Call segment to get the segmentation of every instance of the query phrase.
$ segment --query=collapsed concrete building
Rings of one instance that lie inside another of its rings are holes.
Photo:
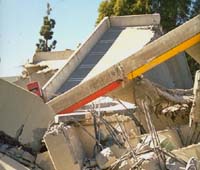
[[[115,17],[105,18],[96,28],[86,41],[75,51],[67,50],[59,53],[36,53],[33,59],[33,63],[26,64],[25,80],[16,83],[15,85],[0,79],[0,92],[4,97],[0,97],[0,114],[1,118],[0,127],[0,169],[28,169],[59,170],[70,169],[77,170],[118,169],[122,170],[135,169],[175,169],[199,168],[200,153],[199,155],[200,128],[188,127],[189,119],[188,103],[184,103],[177,106],[177,110],[170,111],[172,115],[149,113],[147,110],[139,113],[134,101],[142,96],[134,95],[136,88],[133,83],[137,76],[143,75],[151,81],[168,88],[178,88],[187,89],[193,86],[191,75],[183,51],[188,52],[196,61],[200,61],[200,50],[199,46],[200,40],[200,15],[164,35],[160,28],[160,18],[159,14],[147,15]],[[30,78],[39,82],[42,87],[43,99],[23,89]],[[154,91],[149,91],[144,88],[145,96],[153,96]],[[46,72],[45,79],[41,78]],[[34,78],[35,73],[39,78]]]

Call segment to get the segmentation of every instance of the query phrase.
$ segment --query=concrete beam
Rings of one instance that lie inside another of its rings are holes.
[[[193,58],[200,64],[200,43],[196,44],[195,46],[193,46],[187,50],[185,51]]]
[[[131,79],[136,77],[144,73],[159,64],[171,58],[181,52],[191,47],[200,42],[200,14],[194,18],[182,25],[166,34],[149,44],[139,51],[131,55],[122,61],[97,75],[97,76],[90,79],[89,80],[78,85],[61,95],[48,102],[47,104],[52,107],[55,112],[58,113],[71,106],[77,104],[80,108],[80,102],[84,103],[84,101],[90,102],[87,97],[91,98],[92,95],[97,93],[100,90],[105,87],[112,83],[122,79]],[[111,91],[110,89],[107,93]]]

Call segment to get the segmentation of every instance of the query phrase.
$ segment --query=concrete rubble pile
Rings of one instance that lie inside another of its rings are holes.
[[[68,120],[64,122],[60,121],[52,125],[46,133],[44,139],[52,161],[57,170],[68,169],[83,170],[112,169],[121,170],[138,169],[149,170],[153,169],[155,170],[168,169],[173,170],[180,169],[188,169],[200,167],[200,157],[199,153],[200,149],[200,136],[199,136],[200,131],[193,131],[186,125],[168,129],[157,132],[159,140],[159,146],[155,146],[154,140],[150,134],[138,135],[137,137],[138,132],[135,125],[129,117],[116,115],[112,116],[103,116],[100,121],[100,123],[93,127],[91,125],[93,120],[89,119],[84,121],[83,120],[79,121],[78,115],[65,115]],[[197,144],[190,145],[190,144],[187,138],[191,137],[190,132],[194,136],[198,136],[195,141],[191,141]],[[70,121],[69,117],[73,117]],[[68,162],[64,162],[67,158]],[[95,135],[95,129],[99,129],[96,131]]]
[[[0,170],[129,170],[133,169],[142,170],[200,170],[200,70],[196,74],[193,90],[187,88],[192,88],[192,79],[186,60],[182,54],[176,60],[171,59],[165,62],[164,57],[171,54],[178,55],[177,51],[181,52],[189,50],[194,59],[199,58],[199,41],[199,15],[193,20],[167,34],[162,36],[159,28],[160,20],[159,14],[146,15],[105,18],[91,35],[89,39],[78,48],[75,52],[68,50],[58,52],[36,53],[33,58],[33,62],[25,65],[24,77],[12,83],[0,78]],[[26,84],[37,83],[37,88],[27,90]],[[185,29],[190,33],[177,36],[177,42],[172,40],[174,36],[183,33]],[[114,57],[115,65],[106,61],[113,59],[109,57]],[[138,44],[142,45],[134,49],[132,43]],[[137,39],[135,37],[139,32],[141,37]],[[36,95],[36,91],[40,91],[42,95]],[[104,49],[104,52],[99,52],[98,49]],[[143,73],[147,81],[143,81]],[[164,43],[170,46],[165,48]],[[102,67],[107,64],[106,68]]]
[[[67,114],[55,115],[51,109],[37,96],[13,84],[0,79],[1,94],[7,92],[7,97],[1,98],[1,115],[5,119],[1,119],[0,144],[0,169],[5,170],[66,170],[70,169],[75,170],[127,170],[132,169],[153,170],[162,170],[166,169],[173,170],[190,170],[200,168],[200,128],[198,124],[198,115],[195,111],[195,104],[193,104],[192,114],[191,127],[188,126],[183,119],[182,123],[175,126],[168,121],[169,127],[161,128],[159,123],[154,123],[146,121],[138,122],[139,118],[136,113],[137,109],[134,105],[129,103],[107,97],[103,97],[92,102],[73,113]],[[198,82],[195,82],[194,93],[197,99],[199,86]],[[18,97],[20,96],[21,101],[14,105],[17,101],[13,96],[12,93],[18,93]],[[18,118],[13,119],[12,112],[18,113]],[[173,119],[170,117],[166,117],[166,120]],[[177,119],[181,115],[177,114]],[[151,116],[155,115],[152,112]]]
[[[176,170],[187,169],[185,170],[198,169],[200,166],[200,127],[196,124],[190,127],[184,122],[176,126],[172,124],[167,128],[157,131],[148,128],[149,124],[147,120],[146,124],[135,121],[137,109],[134,105],[107,97],[103,97],[92,102],[73,113],[68,114],[56,115],[53,112],[39,97],[23,89],[5,81],[1,80],[0,84],[1,94],[8,90],[11,94],[7,93],[7,97],[1,100],[1,108],[7,115],[0,114],[5,118],[1,121],[0,142],[0,169],[5,170],[62,170],[66,169],[81,170],[102,170],[106,169],[119,170],[139,169],[146,170],[164,170],[162,169]],[[21,95],[21,100],[15,106],[12,103],[16,102],[12,95],[14,91]],[[30,107],[33,105],[31,110],[27,110],[27,114],[22,113],[25,109],[24,104],[28,106],[32,100]],[[193,108],[192,114],[196,123],[198,122],[198,118]],[[14,119],[11,114],[15,111],[19,117]],[[159,124],[152,125],[155,129],[159,129]],[[8,125],[8,121],[12,124],[13,129]],[[198,91],[198,82],[194,92]],[[140,132],[142,127],[145,133]],[[9,101],[11,105],[5,105]],[[15,122],[18,118],[21,122]]]

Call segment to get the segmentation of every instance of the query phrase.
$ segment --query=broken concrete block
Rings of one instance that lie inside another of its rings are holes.
[[[105,169],[111,166],[111,164],[115,162],[116,160],[116,158],[113,153],[109,147],[108,147],[104,149],[100,152],[100,153],[96,155],[96,160],[98,165],[101,169]]]
[[[0,170],[31,170],[13,159],[5,155],[0,153]]]
[[[36,163],[36,164],[44,170],[55,170],[55,169],[51,160],[49,156],[49,153],[48,152],[45,152],[37,154]]]
[[[56,170],[71,169],[75,170],[79,170],[82,168],[83,164],[84,156],[84,152],[82,148],[79,137],[74,129],[74,127],[70,126],[65,126],[61,125],[60,126],[56,126],[53,130],[45,134],[44,139],[46,145],[51,159]]]
[[[53,120],[54,112],[49,106],[45,104],[41,98],[26,90],[15,85],[0,79],[0,117],[3,119],[0,119],[0,129],[7,134],[17,139],[22,143],[33,148],[33,150],[37,151],[41,148],[40,142],[45,132],[49,122]]]

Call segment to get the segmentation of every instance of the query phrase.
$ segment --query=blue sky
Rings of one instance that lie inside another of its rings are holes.
[[[22,69],[21,65],[25,63],[28,59],[32,57],[36,48],[35,45],[38,41],[39,35],[39,31],[42,24],[44,15],[46,15],[46,5],[48,1],[53,9],[51,13],[51,18],[56,19],[56,25],[54,31],[54,38],[58,41],[57,45],[56,50],[63,50],[67,48],[71,49],[75,49],[79,43],[83,42],[89,35],[94,28],[95,22],[98,14],[97,12],[99,4],[102,0],[81,0],[79,1],[67,0],[5,0],[0,0],[0,56],[1,60],[0,65],[0,76],[8,76],[19,75]]]

